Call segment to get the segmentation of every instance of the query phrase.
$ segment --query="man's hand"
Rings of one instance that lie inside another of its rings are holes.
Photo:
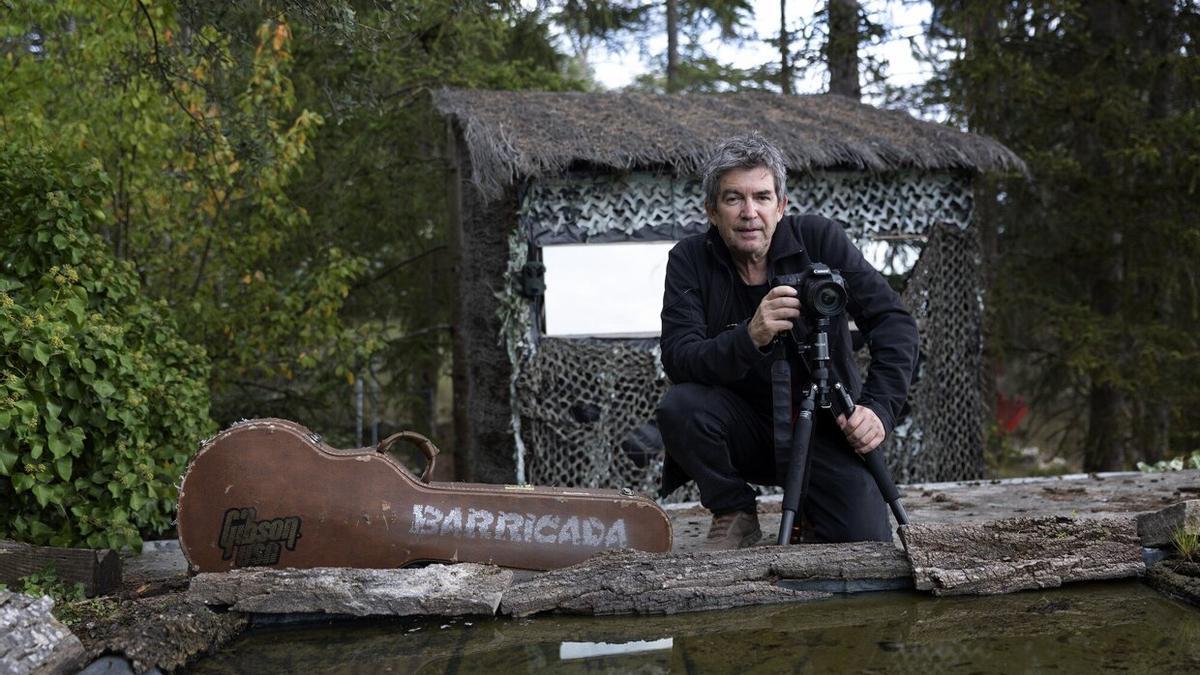
[[[761,349],[770,343],[778,333],[789,330],[793,327],[793,320],[800,318],[800,301],[794,288],[786,285],[775,286],[766,294],[748,325],[749,334],[755,346]]]
[[[857,405],[848,421],[844,415],[837,416],[837,422],[854,450],[860,454],[867,454],[880,445],[886,436],[882,422],[872,409],[863,405]]]

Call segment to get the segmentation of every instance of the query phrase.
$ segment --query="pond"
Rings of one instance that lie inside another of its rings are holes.
[[[1002,596],[939,598],[908,591],[838,596],[814,603],[764,606],[661,617],[600,617],[540,616],[532,619],[474,618],[363,621],[255,629],[191,669],[192,673],[474,673],[596,673],[862,672],[981,673],[1132,671],[1200,672],[1200,611],[1166,598],[1138,581],[1074,585],[1050,591],[1034,591]]]

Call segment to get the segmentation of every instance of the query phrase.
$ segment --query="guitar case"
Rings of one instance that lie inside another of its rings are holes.
[[[189,466],[179,489],[178,536],[192,573],[225,571],[242,567],[312,568],[318,567],[396,568],[422,562],[474,562],[541,571],[571,565],[606,549],[632,548],[652,552],[668,552],[673,542],[669,517],[655,502],[627,491],[439,482],[430,481],[438,450],[430,440],[411,431],[392,435],[375,447],[344,451],[331,447],[303,426],[280,418],[240,422],[206,442]],[[386,452],[400,440],[416,445],[426,457],[427,468],[419,480]]]

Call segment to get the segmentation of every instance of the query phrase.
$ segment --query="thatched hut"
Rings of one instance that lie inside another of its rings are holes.
[[[858,244],[894,252],[917,251],[920,259],[896,278],[923,331],[922,378],[913,394],[913,412],[890,441],[889,460],[900,481],[975,478],[982,473],[982,407],[980,403],[980,282],[977,237],[971,224],[973,178],[983,171],[1022,169],[1021,160],[997,142],[833,95],[783,96],[758,93],[701,96],[600,93],[445,91],[435,94],[435,107],[447,118],[450,155],[458,170],[450,185],[456,230],[458,292],[455,313],[454,364],[456,467],[460,478],[483,481],[633,488],[651,493],[661,467],[647,423],[667,382],[659,364],[655,336],[548,336],[539,262],[555,246],[577,243],[672,241],[707,229],[696,171],[713,142],[732,134],[759,131],[779,145],[788,159],[790,212],[816,212],[840,221]],[[661,299],[662,288],[644,290]]]

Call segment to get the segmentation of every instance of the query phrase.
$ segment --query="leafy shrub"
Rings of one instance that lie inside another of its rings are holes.
[[[207,390],[208,362],[205,353],[179,336],[167,305],[142,298],[133,266],[113,259],[104,241],[89,227],[107,216],[96,206],[109,181],[97,168],[71,167],[42,152],[0,143],[0,535],[37,544],[140,548],[141,536],[169,529],[177,497],[176,484],[196,443],[213,431]]]

